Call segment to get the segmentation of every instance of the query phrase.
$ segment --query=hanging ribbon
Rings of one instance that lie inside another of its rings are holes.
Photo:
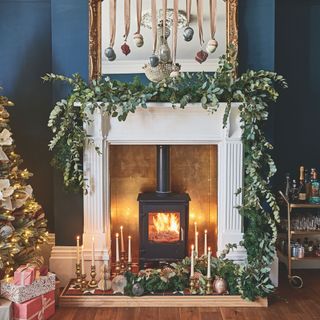
[[[197,0],[197,13],[198,27],[199,35],[200,45],[201,47],[204,43],[203,34],[203,0]]]
[[[116,31],[116,0],[110,0],[110,47],[112,47],[114,46]]]
[[[173,65],[175,65],[176,61],[177,42],[178,21],[178,0],[174,0],[173,11],[173,26],[172,45],[172,55]]]
[[[163,0],[162,3],[162,9],[163,13],[162,11],[163,16],[162,21],[163,19],[163,33],[162,31],[163,37],[165,37],[166,31],[166,22],[167,6],[167,0]]]
[[[157,43],[157,13],[156,0],[152,0],[151,7],[151,13],[152,25],[153,43],[153,53],[157,52],[156,51]]]
[[[216,14],[217,4],[217,0],[210,0],[210,23],[211,39],[213,39],[215,38],[216,28]]]
[[[191,0],[186,0],[186,15],[187,21],[187,25],[188,27],[190,23],[191,7]]]
[[[130,29],[130,13],[131,1],[129,0],[124,0],[124,14],[125,28],[124,41],[127,41],[128,36]]]
[[[140,34],[141,23],[142,15],[142,0],[136,0],[136,11],[137,27],[137,32],[135,33]]]

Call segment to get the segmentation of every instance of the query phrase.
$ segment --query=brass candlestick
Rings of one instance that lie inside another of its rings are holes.
[[[120,256],[120,273],[123,274],[126,270],[125,256],[125,252],[123,251],[121,251]]]
[[[81,267],[80,263],[76,263],[76,277],[75,284],[77,287],[81,287]]]
[[[190,293],[193,294],[197,294],[196,284],[197,280],[195,277],[190,277]]]
[[[211,295],[213,293],[212,284],[212,278],[208,277],[206,279],[206,293],[207,295]]]
[[[120,274],[120,269],[121,271],[120,265],[120,261],[116,261],[115,266],[115,274],[118,275]]]
[[[97,281],[95,280],[96,274],[96,269],[95,265],[91,265],[91,271],[90,273],[91,279],[88,285],[88,287],[92,288],[96,288],[97,286]]]
[[[81,290],[84,291],[88,288],[87,287],[86,274],[82,274],[81,277],[82,281],[81,282]]]

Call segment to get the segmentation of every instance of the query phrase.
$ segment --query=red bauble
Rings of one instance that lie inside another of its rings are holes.
[[[208,53],[202,50],[198,52],[197,53],[195,59],[197,62],[201,64],[202,62],[203,64],[204,60],[205,62],[208,56]]]
[[[131,52],[130,48],[127,44],[126,41],[121,47],[122,52],[126,55],[127,55]]]

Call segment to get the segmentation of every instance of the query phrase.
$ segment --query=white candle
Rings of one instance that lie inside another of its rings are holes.
[[[196,235],[197,232],[197,222],[194,222],[194,229]]]
[[[131,249],[131,236],[128,236],[128,262],[130,263],[132,262]]]
[[[81,273],[84,274],[85,274],[84,258],[84,247],[82,244],[81,259]]]
[[[207,255],[207,230],[205,230],[204,233],[204,255]]]
[[[197,259],[198,257],[198,232],[196,232],[195,237],[195,255]]]
[[[207,263],[207,278],[211,278],[211,249],[209,246],[208,250],[208,254],[207,255],[208,258]]]
[[[191,265],[190,276],[191,278],[194,277],[194,245],[192,245],[191,248]]]
[[[124,249],[124,245],[123,230],[123,226],[120,226],[120,230],[121,244],[121,252],[122,252],[126,251]]]
[[[116,262],[119,262],[120,261],[119,252],[119,235],[120,234],[116,233]]]
[[[95,264],[95,250],[94,235],[92,238],[92,254],[91,265],[94,266]]]
[[[80,247],[79,242],[80,238],[78,235],[76,239],[77,241],[77,263],[79,266],[80,262]]]

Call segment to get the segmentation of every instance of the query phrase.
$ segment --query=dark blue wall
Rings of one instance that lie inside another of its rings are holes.
[[[11,125],[18,152],[24,160],[23,166],[27,167],[34,175],[30,182],[33,187],[36,198],[43,206],[49,221],[49,230],[54,231],[53,200],[53,177],[50,162],[51,156],[47,147],[50,135],[47,125],[48,116],[51,109],[51,85],[44,85],[40,77],[51,70],[51,9],[50,0],[35,0],[31,1],[15,0],[0,0],[0,86],[5,89],[1,92],[15,102],[16,106],[10,109],[11,119]]]
[[[75,73],[80,73],[86,80],[88,77],[88,0],[54,0],[51,7],[52,17],[52,72],[69,76]],[[64,191],[61,177],[61,173],[55,172],[54,187],[54,193],[55,205],[54,209],[56,241],[56,245],[75,245],[75,234],[81,234],[83,229],[83,205],[82,196]],[[65,96],[67,92],[68,88],[61,84],[55,84],[53,93],[54,101]]]

